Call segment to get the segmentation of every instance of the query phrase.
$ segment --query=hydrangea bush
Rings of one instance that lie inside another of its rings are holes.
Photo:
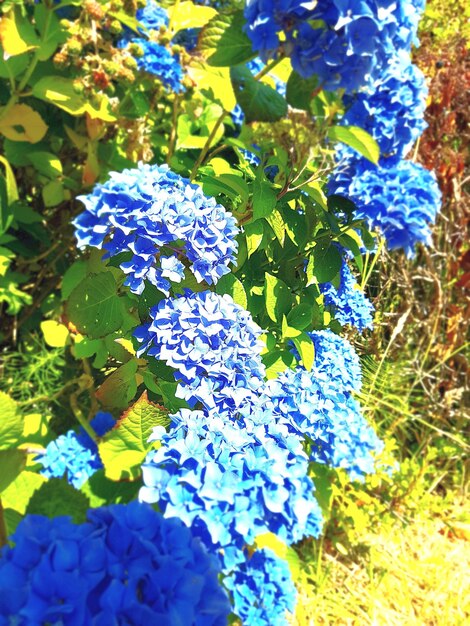
[[[0,392],[0,548],[0,624],[168,624],[172,626],[221,626],[238,617],[244,626],[283,625],[295,608],[295,583],[284,553],[299,541],[320,536],[325,516],[321,494],[328,487],[322,466],[331,467],[338,479],[362,480],[375,470],[384,445],[360,406],[361,367],[354,336],[372,329],[375,309],[367,290],[363,256],[372,257],[383,243],[414,255],[417,242],[431,245],[430,228],[438,210],[440,194],[433,174],[409,158],[424,127],[426,81],[409,57],[425,2],[321,0],[311,3],[294,0],[205,2],[5,2],[0,9],[0,198],[0,300],[14,318],[3,334],[8,345],[37,332],[60,362],[59,389],[24,400]]]

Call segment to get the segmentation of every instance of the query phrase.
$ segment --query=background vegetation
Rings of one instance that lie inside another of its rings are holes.
[[[469,209],[470,100],[469,23],[470,9],[465,1],[446,3],[430,0],[419,32],[421,44],[415,53],[415,61],[427,76],[430,89],[426,118],[428,127],[416,148],[415,159],[436,170],[445,201],[434,230],[434,246],[429,251],[421,248],[418,257],[409,262],[404,255],[383,251],[367,283],[385,313],[368,341],[360,347],[366,355],[363,362],[367,376],[362,399],[400,464],[391,481],[386,475],[372,477],[359,489],[346,485],[332,495],[330,523],[323,541],[307,543],[300,551],[302,565],[301,596],[295,623],[301,626],[312,624],[403,625],[465,625],[470,618],[470,605],[467,592],[470,561],[470,516],[468,512],[469,434],[470,410],[468,320],[470,316],[470,254],[468,245]]]
[[[374,330],[366,339],[354,337],[363,358],[365,383],[359,399],[386,444],[384,469],[361,483],[351,483],[341,471],[325,469],[318,486],[328,518],[323,538],[299,544],[294,562],[300,595],[295,623],[299,626],[314,624],[465,625],[470,619],[470,604],[465,593],[470,563],[470,517],[465,507],[468,484],[469,353],[466,332],[469,315],[470,253],[466,237],[469,219],[469,113],[470,109],[469,8],[464,0],[447,3],[429,0],[415,60],[428,77],[430,88],[427,116],[428,128],[416,148],[415,159],[437,172],[445,203],[434,231],[434,247],[409,260],[398,252],[366,255],[361,284],[381,310]],[[87,272],[99,271],[99,256],[72,265],[76,252],[71,220],[83,209],[73,200],[111,169],[121,170],[139,160],[165,162],[185,175],[220,152],[209,152],[208,139],[219,140],[222,105],[230,110],[234,103],[223,99],[224,83],[216,94],[195,94],[189,81],[184,95],[165,96],[162,86],[136,72],[135,58],[113,47],[111,38],[124,29],[120,19],[101,20],[97,3],[87,2],[79,22],[45,24],[39,18],[38,49],[29,78],[15,79],[24,69],[11,64],[2,79],[10,82],[10,93],[0,93],[0,107],[28,105],[31,98],[49,132],[32,147],[19,141],[14,125],[2,137],[3,154],[15,169],[16,187],[6,183],[0,194],[17,194],[12,213],[0,215],[0,304],[2,316],[0,389],[16,401],[26,418],[21,442],[31,450],[43,445],[51,431],[58,436],[97,410],[96,391],[102,405],[117,411],[127,405],[143,379],[140,370],[106,384],[117,370],[135,362],[124,339],[112,333],[104,339],[77,341],[77,329],[62,314],[63,303]],[[11,532],[28,505],[31,494],[42,484],[41,476],[28,472],[28,480],[19,477],[2,495],[7,531]],[[52,71],[69,97],[68,105],[53,109],[40,99]],[[270,131],[260,123],[255,137],[245,136],[239,146],[232,137],[233,152],[258,140],[271,143]],[[293,118],[277,127],[275,141],[282,143],[305,120]],[[28,108],[22,110],[26,132],[45,134]],[[213,168],[202,169],[206,193],[216,193]],[[133,484],[120,486],[115,501],[126,501],[136,494]],[[232,199],[240,194],[229,187],[228,204],[234,212],[245,210]],[[87,495],[94,506],[101,504],[99,489]],[[110,98],[118,102],[118,125],[109,105]],[[202,69],[192,66],[192,81],[202,80]],[[109,2],[106,15],[119,11],[119,3]],[[4,181],[9,182],[9,168],[0,160]],[[299,136],[297,160],[301,164],[303,143]],[[173,386],[166,396],[159,391],[170,409]],[[36,83],[34,94],[27,89],[32,75]],[[272,164],[280,164],[284,156],[281,149]],[[172,130],[178,117],[178,143]],[[1,8],[5,13],[14,2],[6,1]],[[392,477],[386,462],[397,465]],[[315,165],[321,168],[323,155],[317,155]],[[263,235],[251,233],[260,246]],[[41,203],[41,215],[30,207]],[[335,103],[320,103],[326,110]]]

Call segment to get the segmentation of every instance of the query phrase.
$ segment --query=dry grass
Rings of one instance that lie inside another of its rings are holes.
[[[324,555],[321,574],[316,576],[317,584],[309,583],[306,577],[301,585],[296,619],[292,622],[296,626],[344,625],[349,626],[462,626],[470,624],[470,526],[464,522],[464,509],[461,503],[446,518],[432,519],[423,516],[404,527],[398,524],[391,528],[380,528],[380,534],[368,533],[363,539],[368,548],[365,555],[351,559],[340,556]]]

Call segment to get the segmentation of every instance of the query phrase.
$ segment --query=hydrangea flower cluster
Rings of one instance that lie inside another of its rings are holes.
[[[178,59],[168,48],[154,41],[140,38],[131,39],[131,43],[136,44],[143,50],[143,55],[136,58],[138,68],[156,76],[169,89],[177,93],[181,92],[185,89],[182,84],[183,71]]]
[[[374,308],[371,302],[367,298],[355,280],[347,263],[343,261],[343,263],[340,273],[340,282],[337,290],[331,283],[320,284],[320,289],[324,296],[324,302],[327,307],[330,308],[335,318],[342,326],[349,325],[356,328],[361,332],[366,329],[371,329],[373,326],[373,314]]]
[[[221,276],[229,272],[229,264],[234,261],[237,249],[235,238],[238,233],[235,218],[213,199],[206,197],[198,186],[174,173],[165,165],[141,165],[134,169],[127,169],[120,173],[112,172],[108,181],[102,185],[96,185],[91,194],[79,197],[85,206],[85,211],[74,220],[79,247],[90,246],[106,249],[108,258],[126,252],[132,259],[121,262],[120,267],[127,275],[126,283],[134,293],[142,293],[146,280],[168,295],[171,281],[180,282],[184,276],[184,266],[180,258],[184,254],[191,264],[190,268],[198,282],[216,283]]]
[[[251,314],[235,303],[229,295],[221,296],[209,291],[199,293],[190,293],[180,298],[162,300],[150,312],[151,322],[138,328],[134,334],[141,346],[136,354],[146,353],[165,362],[177,370],[175,376],[180,382],[177,393],[192,405],[199,401],[208,409],[238,406],[250,391],[255,391],[263,382],[265,371],[260,355],[263,344],[259,337],[263,331],[252,321]]]
[[[384,57],[380,75],[372,73],[363,91],[345,99],[348,109],[341,123],[361,127],[371,134],[378,142],[381,152],[381,158],[378,167],[360,157],[350,149],[343,147],[338,150],[339,167],[330,179],[328,191],[349,197],[358,207],[358,216],[366,218],[372,228],[379,228],[388,241],[390,249],[404,248],[408,256],[412,256],[417,242],[430,243],[431,234],[429,224],[433,222],[440,207],[440,193],[434,176],[419,165],[402,160],[426,127],[424,119],[425,102],[427,91],[423,75],[417,67],[412,64],[409,53],[412,45],[418,43],[416,35],[420,16],[424,9],[425,1],[398,0],[378,3],[391,44]],[[351,2],[340,2],[345,8],[350,6]],[[368,2],[355,3],[364,7]]]
[[[98,470],[103,467],[96,444],[81,427],[78,433],[72,430],[54,440],[46,447],[45,452],[35,459],[43,466],[39,473],[48,478],[66,476],[68,482],[78,489]],[[91,427],[99,437],[104,436],[115,424],[115,420],[111,414],[99,411],[90,423]]]
[[[430,225],[434,222],[441,205],[441,195],[435,175],[419,164],[406,160],[402,160],[396,163],[388,160],[376,167],[362,160],[356,159],[350,161],[345,169],[335,173],[329,183],[329,192],[349,197],[357,205],[357,216],[367,219],[371,226],[378,227],[386,238],[390,249],[403,248],[409,257],[413,256],[416,243],[420,242],[429,245],[431,241]]]
[[[365,473],[374,472],[374,457],[383,447],[375,432],[362,415],[360,404],[352,397],[351,392],[360,390],[361,380],[359,363],[352,347],[346,340],[335,336],[330,330],[310,333],[316,349],[316,357],[313,369],[308,371],[301,367],[281,373],[278,378],[268,381],[263,394],[260,398],[257,410],[276,416],[277,422],[287,427],[289,432],[301,438],[306,436],[311,446],[311,460],[346,469],[352,479],[362,478]]]
[[[346,391],[358,391],[361,389],[362,379],[361,367],[359,358],[353,347],[349,341],[328,329],[309,333],[315,348],[315,368],[319,373],[326,374],[330,380],[333,380],[338,389]]]
[[[141,26],[148,31],[155,30],[159,30],[161,26],[168,26],[169,22],[169,17],[165,8],[161,6],[154,0],[147,0],[145,6],[137,10],[136,14],[136,18]]]
[[[224,550],[221,555],[226,571],[244,560],[243,549],[246,544],[252,544],[257,535],[272,531],[289,544],[307,536],[318,536],[321,524],[321,512],[313,494],[314,486],[307,474],[308,461],[299,438],[289,436],[287,429],[275,424],[273,416],[263,412],[265,423],[257,423],[249,419],[229,420],[214,413],[206,415],[201,411],[183,410],[173,417],[174,425],[170,433],[163,435],[160,448],[150,452],[143,466],[144,487],[140,491],[140,500],[151,503],[158,502],[165,516],[180,518],[198,534],[206,544]],[[159,429],[154,435],[158,438],[162,435]]]
[[[420,0],[417,6],[408,0],[364,0],[354,2],[350,0],[320,0],[314,3],[301,0],[273,0],[269,2],[262,0],[247,0],[245,8],[246,31],[252,42],[253,47],[264,61],[277,56],[281,47],[291,58],[294,69],[305,78],[316,75],[324,88],[330,90],[341,88],[350,93],[362,87],[386,66],[390,57],[397,48],[408,49],[414,40],[421,7],[424,3]]]
[[[232,592],[233,598],[234,612],[240,617],[243,624],[252,624],[258,626],[286,626],[286,614],[294,611],[296,599],[296,589],[291,576],[288,564],[277,556],[272,550],[263,549],[255,552],[245,563],[238,566],[231,575],[224,579],[224,584]]]
[[[403,158],[408,153],[427,125],[424,119],[424,113],[426,106],[427,88],[424,77],[419,68],[412,63],[408,54],[399,54],[389,65],[379,79],[369,86],[366,91],[362,91],[347,99],[345,104],[349,107],[341,123],[348,126],[359,126],[371,134],[379,144],[380,150],[384,158]],[[348,150],[349,156],[357,157],[357,153]]]
[[[325,376],[315,372],[307,372],[299,368],[295,370],[289,370],[281,375],[275,382],[271,381],[264,402],[267,406],[271,400],[273,414],[280,416],[280,420],[288,426],[290,432],[300,437],[306,436],[311,445],[311,460],[347,470],[352,480],[363,478],[364,474],[374,472],[375,457],[382,449],[382,445],[374,430],[367,422],[362,414],[360,404],[347,392],[338,390]]]
[[[203,626],[225,626],[230,610],[228,599],[218,583],[219,566],[216,557],[209,555],[204,547],[179,520],[166,520],[147,505],[134,502],[127,505],[115,505],[89,511],[87,524],[75,525],[66,517],[51,519],[32,514],[20,522],[13,537],[14,547],[4,548],[0,561],[0,623],[27,626],[35,624],[61,624],[65,626],[124,624],[142,625],[152,623],[179,624]]]
[[[142,52],[136,59],[138,69],[145,71],[157,77],[166,88],[176,93],[184,91],[182,83],[183,75],[183,70],[179,61],[178,55],[174,55],[170,49],[146,37],[153,31],[158,31],[163,26],[168,26],[169,20],[167,11],[153,0],[147,0],[146,6],[138,9],[136,15],[138,22],[138,29],[141,37],[137,37],[130,29],[126,28],[118,46],[123,48],[131,44],[138,45]]]

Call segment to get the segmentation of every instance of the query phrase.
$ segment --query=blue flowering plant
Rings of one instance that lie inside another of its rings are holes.
[[[219,2],[59,2],[5,2],[0,10],[0,225],[0,302],[7,312],[1,349],[42,357],[30,380],[0,391],[0,588],[0,625],[167,624],[171,626],[220,626],[239,618],[244,626],[282,626],[295,609],[295,571],[285,562],[299,541],[316,541],[328,517],[323,498],[332,481],[360,481],[376,471],[385,444],[361,403],[361,362],[355,346],[366,350],[379,305],[366,265],[384,245],[414,255],[418,243],[429,245],[440,198],[435,176],[414,160],[413,148],[424,129],[425,79],[409,58],[424,3],[405,0],[233,1]]]

